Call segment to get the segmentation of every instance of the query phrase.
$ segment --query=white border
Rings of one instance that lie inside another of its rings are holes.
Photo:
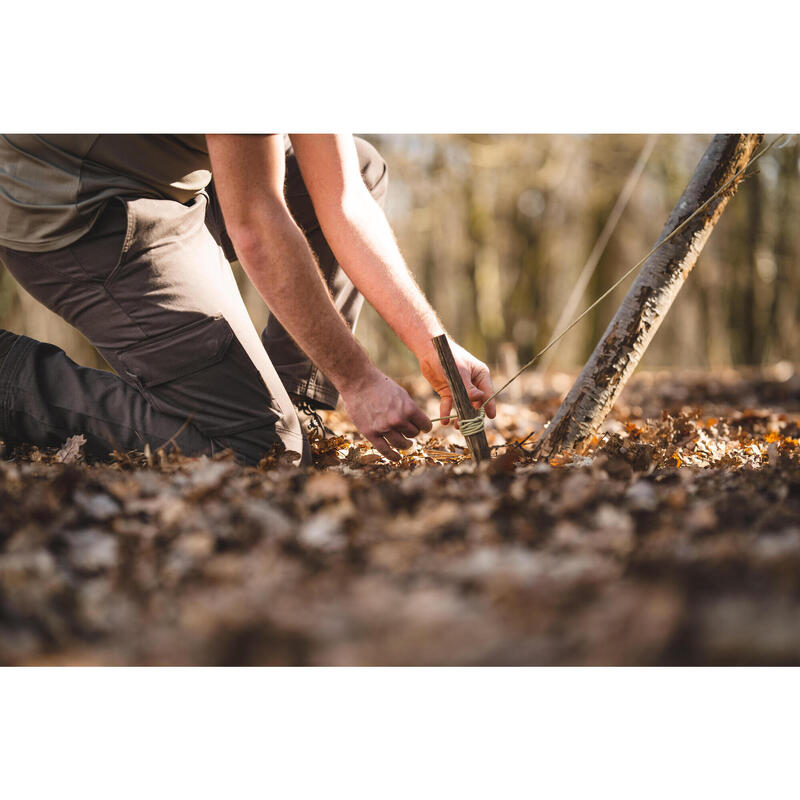
[[[79,1],[70,3],[11,4],[2,14],[0,128],[7,130],[199,131],[352,130],[367,132],[689,132],[741,131],[790,132],[800,129],[796,84],[796,42],[800,9],[795,5],[759,5],[738,0],[673,0],[667,5],[630,0],[520,3],[516,0],[424,0],[385,3],[348,0],[266,4],[229,0],[224,3],[142,0],[126,5]]]
[[[5,670],[0,676],[1,748],[0,793],[7,798],[233,798],[366,798],[382,800],[432,798],[612,797],[617,798],[776,798],[796,794],[796,721],[800,712],[795,671],[776,669],[171,669],[89,669]]]

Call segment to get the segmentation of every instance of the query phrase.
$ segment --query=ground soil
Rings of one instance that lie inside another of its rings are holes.
[[[440,426],[392,467],[355,435],[341,412],[325,418],[334,435],[314,440],[315,466],[299,470],[272,456],[256,468],[239,466],[229,457],[188,459],[174,453],[117,454],[105,463],[86,463],[77,437],[56,452],[5,446],[0,464],[0,664],[213,664],[230,665],[471,664],[800,664],[800,371],[784,363],[771,369],[701,373],[644,373],[634,378],[602,430],[584,449],[536,463],[528,452],[569,385],[569,375],[527,376],[487,431],[496,457],[478,468],[466,458],[460,433]],[[420,398],[427,395],[419,384],[408,385]]]

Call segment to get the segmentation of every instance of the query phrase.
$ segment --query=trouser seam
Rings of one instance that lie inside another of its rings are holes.
[[[55,430],[63,430],[52,424],[48,418],[43,418],[35,415],[23,408],[13,410],[15,414],[22,414],[42,424]],[[135,428],[116,420],[112,423],[117,429],[121,429],[132,432],[144,442],[144,436]],[[110,424],[107,419],[84,412],[82,416],[88,420],[104,424]],[[63,411],[72,411],[70,407],[51,404],[50,407]],[[31,393],[20,387],[16,387],[18,394],[23,396]],[[176,429],[177,432],[182,426],[179,425]],[[104,438],[97,435],[96,438]],[[67,431],[67,435],[71,435]]]
[[[264,428],[268,428],[277,429],[273,420],[266,421],[262,420],[257,421],[250,420],[234,424],[227,427],[204,427],[196,426],[200,432],[209,437],[221,437],[234,436]]]
[[[11,404],[15,387],[15,383],[24,362],[24,354],[37,344],[34,340],[21,335],[13,344],[6,356],[0,369],[0,395],[2,399],[0,403],[0,432],[10,431],[12,415],[11,410]]]
[[[74,434],[69,429],[61,427],[52,423],[50,419],[40,417],[24,409],[17,409],[15,413],[29,418],[44,426],[49,432],[57,433],[64,441]],[[89,434],[93,439],[106,441],[104,438],[95,434]],[[135,429],[130,429],[139,435]]]
[[[128,322],[138,330],[141,337],[147,338],[148,334],[141,325],[126,309],[120,300],[115,294],[112,289],[114,281],[118,274],[123,264],[124,259],[126,255],[126,246],[129,250],[130,245],[127,240],[131,234],[130,230],[126,229],[125,239],[118,263],[114,265],[109,275],[103,280],[96,282],[91,280],[80,262],[71,249],[69,254],[72,259],[84,273],[89,281],[96,284],[114,306],[116,306]],[[128,212],[128,223],[130,224],[130,212]]]
[[[21,334],[18,339],[14,343],[5,358],[0,376],[0,384],[12,384],[17,378],[24,362],[24,353],[38,344],[37,341]]]

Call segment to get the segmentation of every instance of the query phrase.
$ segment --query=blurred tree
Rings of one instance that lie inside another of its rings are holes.
[[[492,364],[513,355],[523,362],[551,338],[556,322],[646,140],[642,135],[459,135],[368,135],[388,161],[390,177],[386,211],[411,268],[452,334]],[[748,178],[707,246],[696,269],[643,360],[643,366],[717,366],[794,359],[800,340],[796,319],[800,274],[798,143],[794,143],[761,159],[758,175]],[[582,309],[648,250],[709,142],[710,135],[662,135],[578,306]],[[103,362],[82,337],[19,290],[6,272],[0,269],[0,326],[55,342],[80,362],[97,366]],[[572,369],[584,363],[626,292],[623,286],[560,344],[551,368]],[[415,371],[416,362],[377,315],[367,307],[357,333],[375,360],[394,375]],[[256,326],[263,326],[267,309],[239,269],[240,286]]]
[[[604,420],[664,319],[694,266],[709,236],[736,190],[736,178],[745,171],[763,139],[763,134],[721,134],[714,137],[672,212],[659,238],[659,246],[647,257],[614,317],[536,447],[537,452],[548,459],[560,449],[578,444],[597,430]]]

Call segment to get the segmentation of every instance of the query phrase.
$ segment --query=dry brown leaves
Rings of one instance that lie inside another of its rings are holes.
[[[0,663],[325,664],[529,664],[800,663],[800,426],[800,383],[791,375],[729,373],[724,375],[636,378],[602,431],[580,451],[562,454],[548,463],[533,463],[526,451],[551,416],[565,387],[530,378],[518,406],[504,405],[487,432],[496,458],[475,470],[456,430],[439,427],[392,466],[360,439],[336,412],[326,422],[341,435],[314,439],[315,467],[297,470],[275,454],[256,468],[241,468],[228,457],[188,459],[162,452],[118,454],[107,464],[85,464],[77,436],[57,452],[19,451],[0,462]]]

